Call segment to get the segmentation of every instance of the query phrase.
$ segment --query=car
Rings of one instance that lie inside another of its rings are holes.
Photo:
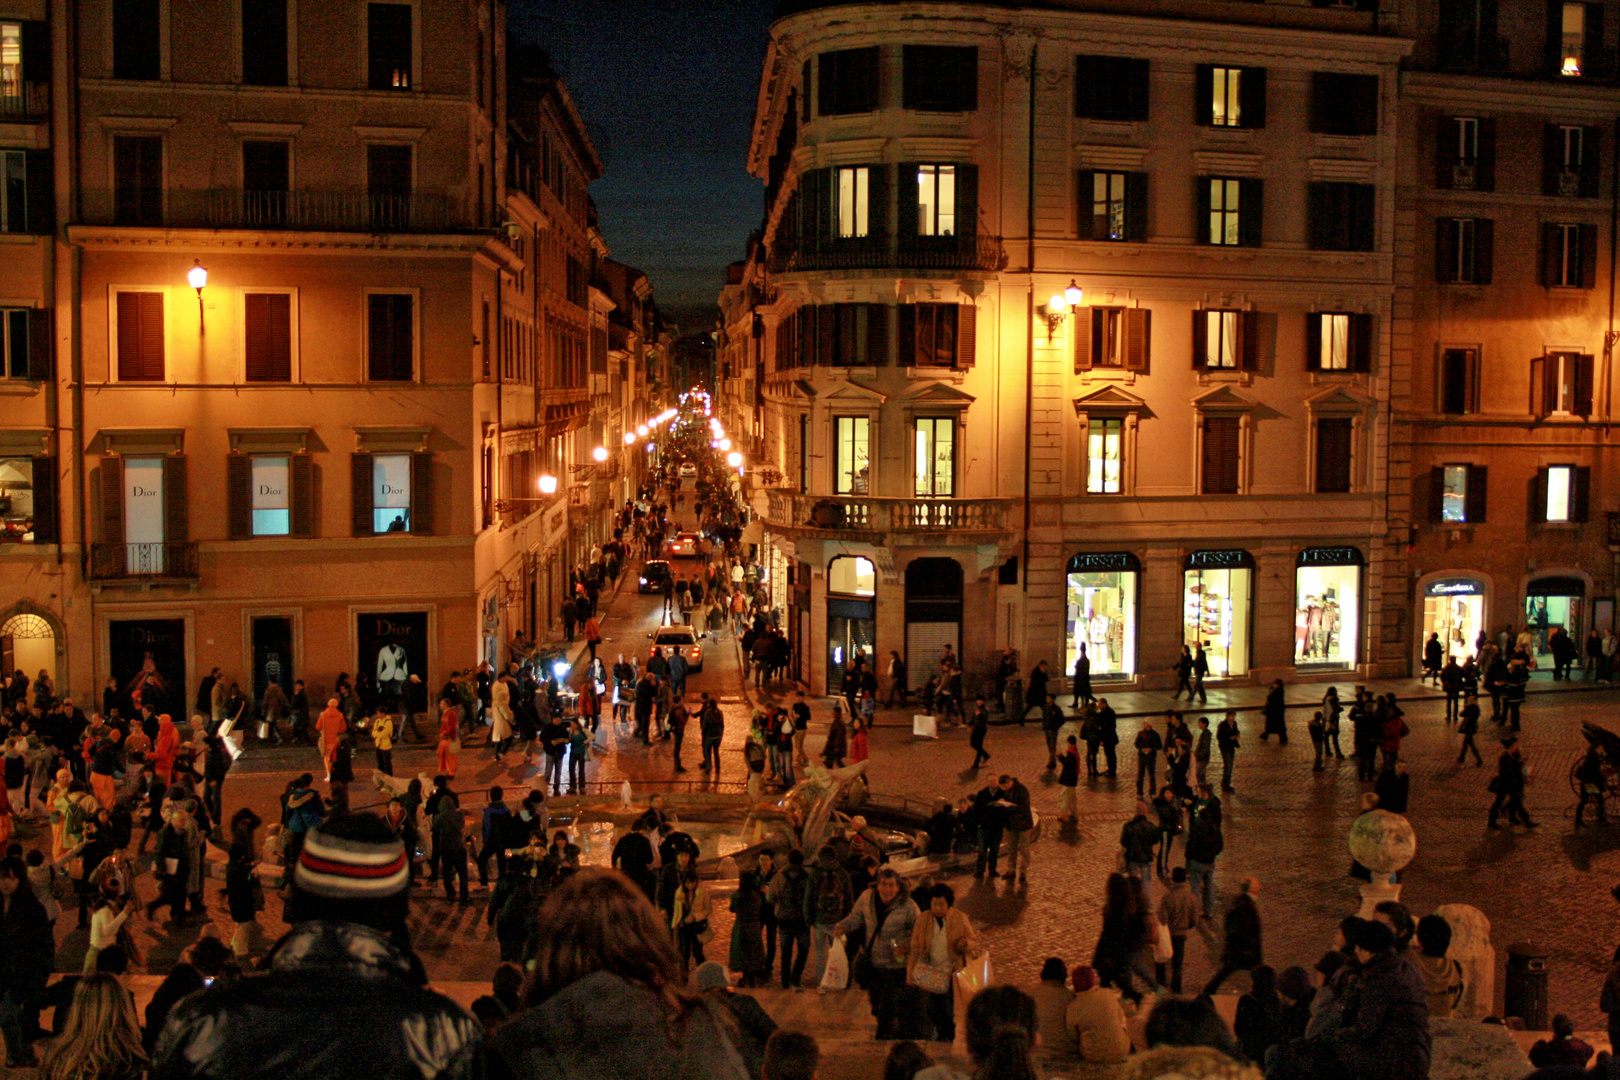
[[[699,534],[692,532],[682,532],[677,534],[667,542],[668,554],[671,558],[694,557],[698,554]]]
[[[638,580],[638,588],[640,593],[662,593],[665,582],[671,580],[672,576],[669,564],[662,560],[649,560],[642,565]]]
[[[703,649],[699,636],[693,627],[684,625],[674,624],[661,627],[649,635],[666,656],[672,656],[675,648],[680,646],[687,661],[690,672],[698,672],[702,670],[703,662]]]
[[[681,479],[694,478],[697,476],[697,468],[694,463],[687,462],[680,465],[678,469],[678,475]]]

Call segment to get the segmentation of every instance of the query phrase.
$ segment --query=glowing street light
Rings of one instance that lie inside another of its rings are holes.
[[[647,425],[637,425],[636,434],[641,437],[646,437],[649,429]]]
[[[732,451],[726,458],[728,465],[734,468],[740,468],[743,463],[743,456],[740,452]]]
[[[718,448],[722,451],[731,451],[732,447],[732,441],[728,438],[723,438],[718,441]]]
[[[608,452],[604,446],[598,446],[592,452],[592,457],[598,464],[606,461],[608,457]]]
[[[636,439],[636,433],[628,431],[624,433],[623,440],[626,446],[633,445]]]
[[[556,477],[546,473],[538,478],[538,488],[542,495],[551,495],[555,493],[558,485],[558,481]]]

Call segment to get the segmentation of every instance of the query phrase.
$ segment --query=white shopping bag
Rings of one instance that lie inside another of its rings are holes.
[[[849,979],[849,970],[847,954],[845,950],[843,936],[834,938],[829,948],[826,966],[819,988],[824,991],[841,991],[847,988]]]
[[[930,739],[937,739],[937,722],[935,716],[922,714],[915,714],[913,718],[913,736]]]

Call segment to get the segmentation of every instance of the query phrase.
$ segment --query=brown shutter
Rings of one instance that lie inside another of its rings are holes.
[[[245,333],[246,377],[248,381],[289,381],[291,377],[291,360],[290,295],[278,293],[250,293],[245,296]]]
[[[1540,358],[1541,366],[1541,414],[1547,414],[1553,412],[1559,398],[1561,364],[1552,356]]]
[[[421,451],[412,454],[411,473],[411,532],[421,535],[433,535],[434,501],[433,497],[432,470],[433,456],[431,452]]]
[[[1267,70],[1262,67],[1244,67],[1242,71],[1239,89],[1241,113],[1240,119],[1242,128],[1257,129],[1266,127],[1267,85]]]
[[[1435,185],[1438,189],[1446,190],[1454,188],[1454,167],[1461,157],[1455,117],[1435,113],[1432,117],[1432,140],[1435,170]]]
[[[1482,523],[1486,521],[1488,497],[1488,466],[1470,466],[1468,470],[1465,503],[1465,518],[1468,523]]]
[[[898,346],[897,363],[903,367],[916,366],[916,340],[917,305],[899,305],[897,310],[898,326]]]
[[[888,328],[890,305],[873,303],[865,305],[867,312],[866,363],[872,366],[882,366],[888,363]]]
[[[144,292],[139,294],[140,331],[139,358],[141,374],[139,378],[151,381],[161,381],[165,378],[164,335],[164,295],[158,292]]]
[[[1351,491],[1353,422],[1351,418],[1331,417],[1318,420],[1316,454],[1316,493],[1345,493]]]
[[[1321,333],[1321,325],[1322,313],[1312,311],[1306,314],[1305,367],[1307,371],[1320,371]]]
[[[1202,126],[1211,126],[1213,119],[1213,65],[1201,64],[1195,68],[1195,123]]]
[[[1126,370],[1143,371],[1147,369],[1150,356],[1150,338],[1151,316],[1150,310],[1145,308],[1127,308],[1124,312],[1124,366]]]
[[[1571,518],[1573,522],[1583,523],[1589,521],[1591,468],[1586,466],[1578,466],[1573,471],[1573,486],[1571,506]]]
[[[28,336],[29,380],[42,383],[54,381],[54,311],[49,308],[28,309]]]
[[[1582,157],[1579,178],[1579,193],[1582,198],[1598,198],[1600,193],[1600,177],[1602,129],[1593,125],[1582,128]]]
[[[1192,356],[1192,366],[1194,370],[1203,370],[1207,367],[1208,361],[1207,353],[1208,333],[1207,324],[1211,312],[1203,310],[1196,310],[1192,313],[1193,319]]]
[[[1264,200],[1263,180],[1256,178],[1246,178],[1239,181],[1239,243],[1243,246],[1261,246],[1263,233]],[[1249,69],[1245,69],[1246,78]]]
[[[252,525],[252,497],[251,458],[242,453],[232,453],[227,458],[226,484],[228,537],[233,540],[249,539],[253,534]]]
[[[1547,468],[1541,468],[1536,471],[1529,484],[1528,509],[1528,520],[1533,523],[1546,523],[1547,491]]]
[[[1375,331],[1374,316],[1370,314],[1353,314],[1350,319],[1349,342],[1349,370],[1360,373],[1367,373],[1371,370],[1375,339]]]
[[[1254,371],[1259,370],[1259,313],[1254,311],[1244,311],[1239,314],[1239,350],[1241,370]]]
[[[1142,241],[1147,239],[1148,229],[1148,203],[1149,175],[1144,172],[1130,172],[1125,175],[1125,238],[1131,241]]]
[[[1427,519],[1433,523],[1442,523],[1444,508],[1445,471],[1443,466],[1434,466],[1429,471]],[[1424,515],[1413,512],[1414,519]],[[1414,495],[1419,490],[1415,486]]]
[[[296,453],[289,457],[289,481],[290,535],[297,537],[312,537],[314,533],[314,481],[312,456],[308,453]]]
[[[960,304],[957,308],[956,366],[960,368],[973,368],[976,363],[976,307],[971,304]]]
[[[1496,137],[1496,122],[1494,118],[1482,117],[1477,120],[1477,154],[1475,191],[1490,192],[1495,191]]]
[[[1457,262],[1458,257],[1457,236],[1457,228],[1453,219],[1442,217],[1436,219],[1435,262],[1435,280],[1440,283],[1452,283],[1458,281]]]
[[[1093,239],[1095,235],[1095,217],[1094,213],[1095,193],[1095,172],[1091,170],[1079,170],[1077,182],[1077,238],[1084,240]]]
[[[171,455],[163,458],[163,502],[166,543],[181,543],[189,540],[189,499],[187,461],[185,455]]]
[[[1494,260],[1494,221],[1489,219],[1475,219],[1475,255],[1473,280],[1475,284],[1483,285],[1492,283]]]
[[[1210,416],[1203,419],[1202,494],[1235,494],[1239,491],[1238,479],[1240,418],[1233,416]]]
[[[122,382],[141,379],[140,356],[140,304],[141,294],[130,292],[119,292],[116,297],[116,319],[117,323],[116,348],[117,379]]]
[[[1195,217],[1194,234],[1197,243],[1212,244],[1216,241],[1211,221],[1211,177],[1199,176],[1194,178],[1195,192],[1194,204],[1195,208]]]
[[[36,545],[60,542],[58,498],[59,482],[55,459],[47,454],[31,458],[31,475],[34,523],[33,530]]]
[[[1574,388],[1574,412],[1583,417],[1591,415],[1593,410],[1593,395],[1595,364],[1595,357],[1591,354],[1581,354],[1576,358]]]
[[[1582,224],[1578,226],[1578,283],[1581,288],[1594,289],[1596,281],[1596,263],[1598,231],[1596,225]]]
[[[53,151],[49,149],[25,150],[25,169],[27,232],[36,235],[51,235],[55,230],[55,194],[53,176]],[[27,54],[25,50],[24,55],[26,64]]]
[[[1101,309],[1086,307],[1076,309],[1072,323],[1074,370],[1078,374],[1089,370],[1093,367],[1094,338],[1097,322],[1101,315]]]
[[[1562,254],[1562,231],[1560,225],[1553,223],[1545,223],[1542,229],[1542,261],[1541,284],[1545,286],[1554,286],[1559,283]]]
[[[836,319],[836,305],[824,304],[814,308],[816,316],[816,348],[813,363],[818,365],[829,366],[835,363]]]
[[[351,507],[353,536],[374,536],[373,489],[373,459],[370,453],[356,453],[351,456]]]
[[[125,535],[124,524],[124,471],[121,457],[114,455],[105,455],[101,457],[99,491],[101,503],[101,532],[103,541],[110,544],[123,544]]]
[[[1563,157],[1563,143],[1561,125],[1549,123],[1543,126],[1543,195],[1554,196],[1559,195],[1559,177],[1564,168]],[[1562,6],[1554,2],[1551,7],[1557,8]]]

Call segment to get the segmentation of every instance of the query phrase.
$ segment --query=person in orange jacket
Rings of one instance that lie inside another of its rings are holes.
[[[172,781],[172,776],[180,742],[180,737],[171,716],[165,713],[159,716],[158,734],[150,758],[156,777],[167,787]]]
[[[443,775],[454,777],[457,770],[457,755],[460,746],[459,733],[459,711],[450,699],[446,698],[441,701],[441,715],[437,753],[438,772]]]
[[[339,706],[339,700],[335,697],[329,699],[327,706],[320,715],[316,724],[328,782],[337,752],[340,737],[347,733],[348,725]]]

